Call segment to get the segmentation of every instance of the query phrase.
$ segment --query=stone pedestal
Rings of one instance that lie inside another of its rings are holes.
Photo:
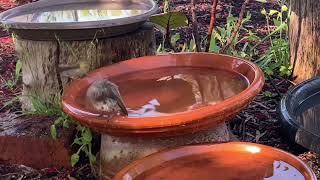
[[[102,135],[101,143],[100,156],[100,170],[101,176],[105,179],[110,179],[118,172],[123,168],[129,164],[136,160],[144,157],[156,152],[163,150],[167,148],[171,148],[185,145],[226,142],[230,141],[230,133],[225,123],[224,123],[216,127],[207,130],[185,135],[173,137],[164,137],[160,138],[144,137],[118,137],[112,136],[105,134]]]

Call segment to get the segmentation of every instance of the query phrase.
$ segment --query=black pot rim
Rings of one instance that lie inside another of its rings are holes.
[[[282,122],[288,124],[296,129],[300,129],[309,134],[314,136],[318,138],[320,138],[320,136],[314,133],[309,131],[303,127],[298,124],[294,115],[294,111],[293,109],[289,107],[289,104],[292,99],[300,94],[302,90],[311,89],[320,89],[320,76],[318,76],[305,81],[304,81],[288,91],[281,100],[280,103],[279,112]],[[318,88],[310,86],[308,85],[312,82],[317,82],[318,86],[317,85]],[[303,99],[305,100],[309,97],[310,97],[316,94],[315,93],[311,93],[305,98]],[[302,101],[298,104],[300,104],[305,101]]]

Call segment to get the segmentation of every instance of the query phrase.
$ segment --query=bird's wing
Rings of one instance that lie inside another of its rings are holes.
[[[112,98],[116,100],[117,102],[117,103],[122,111],[125,115],[128,115],[128,113],[125,105],[123,100],[117,87],[115,86],[111,86],[110,89],[111,90],[111,94]]]

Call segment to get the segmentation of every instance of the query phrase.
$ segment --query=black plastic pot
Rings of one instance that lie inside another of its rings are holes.
[[[305,118],[301,119],[302,115],[306,113],[311,110],[315,107],[320,106],[320,77],[317,77],[303,82],[292,89],[282,98],[280,106],[280,112],[281,120],[285,134],[287,135],[289,139],[302,146],[315,152],[320,153],[320,111],[314,111],[310,118]]]
[[[109,37],[127,33],[137,29],[152,15],[159,9],[153,0],[65,0],[61,1],[55,0],[40,0],[40,1],[14,8],[0,14],[0,22],[11,31],[12,31],[21,38],[35,40],[50,40],[59,38],[65,40],[81,40],[98,38],[103,37]],[[119,18],[109,19],[107,15],[97,16],[100,18],[94,19],[94,18],[83,21],[79,21],[79,10],[99,10],[103,11],[122,10],[141,10],[141,13],[135,14],[131,14],[124,16],[119,16]],[[44,13],[48,13],[65,11],[68,10],[73,20],[48,22],[50,21],[36,21],[36,19]]]

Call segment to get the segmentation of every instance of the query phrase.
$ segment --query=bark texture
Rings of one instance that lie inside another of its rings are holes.
[[[320,10],[319,12],[320,5],[320,1],[316,0],[291,0],[290,3],[292,11],[290,19],[289,31],[290,47],[291,62],[293,65],[293,76],[296,77],[296,82],[298,83],[316,76],[320,75]]]
[[[134,32],[127,34],[105,39],[94,39],[91,41],[60,41],[57,37],[57,41],[35,41],[16,38],[15,42],[16,50],[22,62],[23,88],[23,96],[22,101],[23,109],[32,109],[32,106],[30,96],[38,96],[45,101],[49,102],[63,91],[63,88],[74,79],[76,79],[84,75],[90,71],[98,68],[132,58],[150,55],[154,55],[156,50],[153,26],[149,24],[144,24],[141,28]]]

